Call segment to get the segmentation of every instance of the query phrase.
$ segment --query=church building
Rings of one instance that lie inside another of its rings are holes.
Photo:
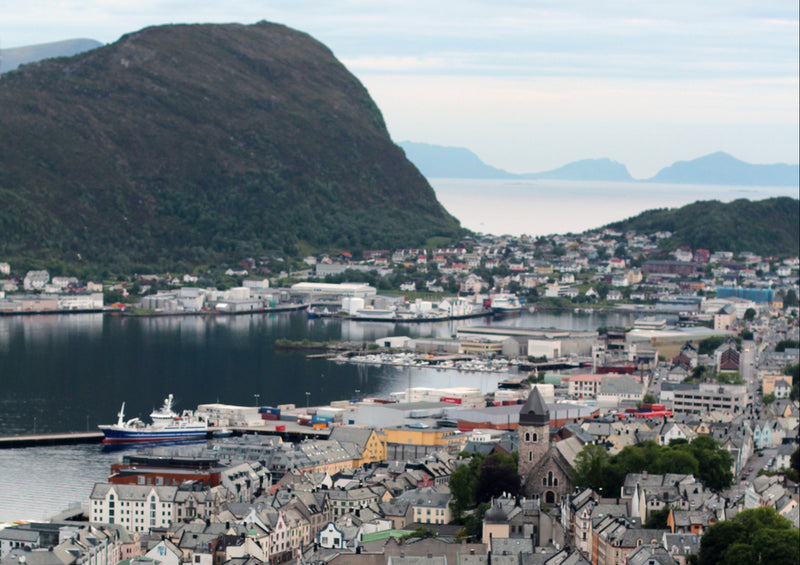
[[[519,449],[518,471],[522,484],[523,491],[527,496],[538,497],[543,503],[551,505],[559,504],[563,498],[573,490],[569,475],[570,465],[564,457],[550,442],[550,416],[549,411],[538,389],[534,387],[520,412],[518,429]]]

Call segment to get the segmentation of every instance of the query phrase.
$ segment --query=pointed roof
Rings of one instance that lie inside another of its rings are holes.
[[[528,397],[520,412],[519,421],[519,426],[543,426],[545,425],[549,427],[550,423],[550,418],[549,411],[538,388],[534,387]]]

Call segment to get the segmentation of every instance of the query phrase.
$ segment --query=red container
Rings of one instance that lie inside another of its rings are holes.
[[[276,431],[279,432],[283,432],[286,430],[286,426],[284,425],[280,425],[276,426]]]

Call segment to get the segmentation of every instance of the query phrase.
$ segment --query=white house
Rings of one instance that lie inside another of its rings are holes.
[[[176,518],[175,498],[178,490],[177,486],[129,485],[121,485],[106,483],[96,483],[90,497],[90,523],[101,523],[120,524],[134,532],[147,532],[154,527],[169,527]]]
[[[338,548],[344,548],[344,534],[337,528],[333,522],[329,522],[317,535],[317,543],[322,547],[327,549]]]
[[[48,271],[44,270],[36,271],[32,270],[27,272],[23,282],[24,289],[28,291],[35,290],[42,290],[48,284],[50,277]]]

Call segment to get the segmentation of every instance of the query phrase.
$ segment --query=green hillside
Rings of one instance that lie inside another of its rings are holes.
[[[673,231],[673,236],[663,243],[671,250],[685,244],[693,248],[707,248],[713,251],[751,251],[760,255],[797,256],[800,248],[800,217],[798,200],[786,197],[755,201],[742,199],[727,203],[716,201],[701,201],[676,209],[651,210],[629,219],[608,226],[620,230],[634,230],[641,233],[653,233],[659,231]]]
[[[430,186],[389,137],[381,114],[363,86],[334,57],[326,47],[303,33],[265,22],[253,25],[184,25],[147,28],[110,45],[71,57],[29,64],[0,78],[0,241],[0,257],[55,260],[106,265],[120,270],[227,261],[276,252],[290,255],[310,249],[345,249],[420,245],[431,237],[455,237],[460,231],[458,224],[438,203]]]

